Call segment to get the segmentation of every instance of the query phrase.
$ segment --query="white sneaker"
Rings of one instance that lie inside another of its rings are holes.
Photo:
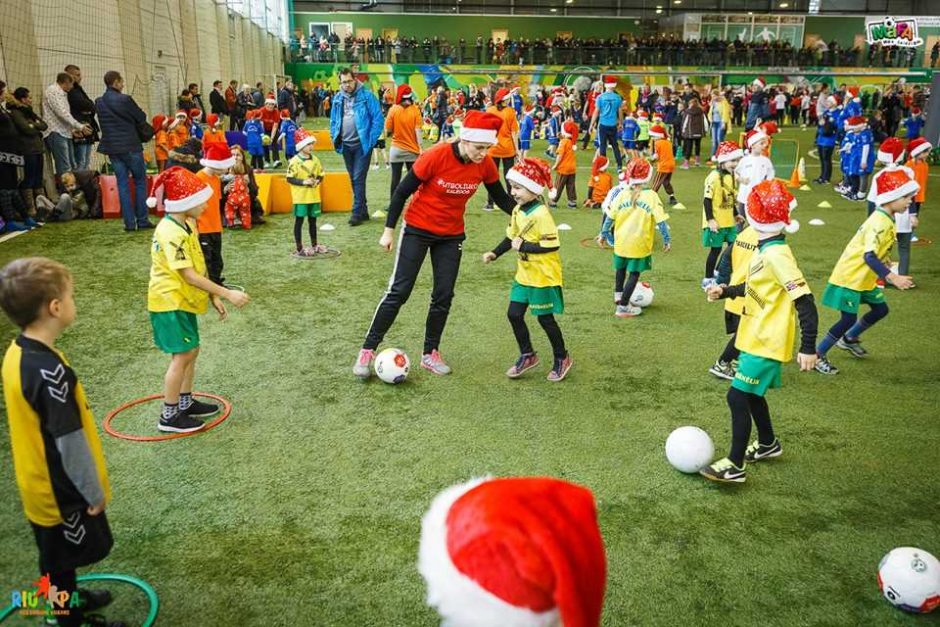
[[[643,312],[642,308],[629,304],[627,305],[617,305],[615,312],[615,317],[622,318],[635,317],[641,315]]]
[[[622,297],[622,292],[614,292],[614,303],[618,305]]]
[[[368,379],[372,373],[372,364],[375,358],[375,351],[368,349],[360,349],[357,359],[353,367],[353,374],[362,379]]]
[[[919,241],[919,238],[915,235],[912,234],[910,242],[915,242]]]
[[[443,360],[438,350],[434,349],[430,354],[423,355],[421,361],[421,365],[424,369],[428,370],[437,375],[446,375],[451,373],[451,369]]]

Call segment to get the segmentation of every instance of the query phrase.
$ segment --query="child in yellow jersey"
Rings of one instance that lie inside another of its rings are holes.
[[[552,369],[547,377],[549,381],[558,382],[565,378],[573,362],[566,349],[563,336],[553,314],[562,314],[564,309],[561,262],[558,250],[560,244],[557,229],[550,211],[540,197],[543,191],[551,185],[551,174],[548,164],[538,159],[524,158],[506,173],[510,186],[510,193],[518,204],[513,211],[505,239],[493,250],[483,254],[483,262],[488,264],[511,249],[518,251],[517,270],[510,293],[510,302],[507,314],[520,350],[520,356],[506,374],[511,378],[516,378],[538,365],[539,359],[532,346],[524,316],[527,308],[536,317],[551,342],[554,360]]]
[[[218,406],[196,400],[192,394],[195,366],[200,341],[196,315],[206,313],[209,300],[224,321],[227,314],[222,298],[240,308],[249,302],[248,294],[228,289],[208,279],[206,264],[199,241],[196,220],[207,207],[207,202],[212,196],[212,189],[194,174],[178,165],[166,170],[154,179],[151,199],[163,187],[165,215],[155,229],[151,250],[151,266],[148,293],[148,307],[156,346],[172,356],[164,381],[164,402],[158,426],[159,431],[181,433],[199,430],[205,425],[201,419],[218,413]]]
[[[307,133],[305,129],[301,128],[295,132],[295,143],[297,154],[290,159],[286,179],[291,191],[295,219],[294,232],[296,250],[293,255],[299,258],[310,258],[327,252],[327,246],[318,244],[317,233],[317,218],[321,213],[321,199],[320,184],[324,176],[323,168],[318,158],[312,154],[315,137]],[[311,243],[310,248],[303,248],[302,235],[304,218],[308,218]]]
[[[76,569],[103,560],[112,549],[113,539],[104,510],[111,498],[108,474],[95,420],[80,380],[62,353],[54,347],[57,339],[75,321],[74,285],[70,271],[58,262],[40,257],[27,257],[10,262],[0,272],[0,307],[21,332],[9,345],[2,364],[2,380],[14,470],[24,510],[32,528],[39,552],[40,581],[34,584],[49,590],[48,599],[65,600],[57,610],[58,625],[85,625],[85,614],[111,602],[108,590],[77,590]]]
[[[717,284],[731,285],[744,284],[751,258],[758,247],[758,232],[752,227],[748,226],[738,234],[733,244],[727,247],[719,260],[716,272]],[[718,359],[708,372],[719,378],[733,381],[735,377],[735,364],[740,354],[735,345],[737,331],[744,302],[744,298],[727,298],[724,313],[726,333],[732,336]]]
[[[901,289],[907,289],[913,286],[910,276],[895,274],[888,266],[889,254],[896,237],[895,214],[906,212],[920,187],[903,168],[883,172],[876,181],[877,191],[875,203],[878,208],[861,226],[843,252],[830,277],[822,299],[823,304],[841,312],[841,318],[827,333],[815,350],[819,358],[815,368],[818,372],[830,375],[838,374],[838,369],[827,360],[827,353],[833,345],[850,352],[853,356],[861,358],[868,354],[858,341],[861,334],[889,313],[882,288],[876,284],[879,277]],[[871,310],[857,321],[859,307],[863,303],[868,304]]]
[[[629,303],[641,273],[652,268],[652,254],[655,230],[659,229],[664,241],[664,252],[671,250],[671,240],[667,222],[669,217],[665,212],[658,194],[647,188],[652,175],[652,167],[646,159],[638,158],[630,161],[620,175],[621,183],[620,189],[612,192],[605,201],[605,215],[601,231],[595,240],[600,244],[612,238],[614,247],[613,266],[615,273],[614,299],[616,303],[615,315],[622,318],[639,316],[643,309]]]
[[[702,226],[702,243],[708,250],[705,265],[705,273],[702,282],[703,290],[714,283],[714,271],[725,242],[730,246],[734,243],[737,233],[736,205],[737,185],[734,170],[744,154],[739,145],[732,141],[726,141],[719,144],[714,158],[717,163],[716,167],[706,178],[704,184],[704,192]]]
[[[732,422],[732,441],[729,455],[700,470],[706,479],[722,482],[743,483],[746,478],[745,464],[779,456],[783,450],[774,432],[765,395],[769,388],[780,387],[781,366],[792,358],[795,330],[794,310],[800,315],[801,341],[797,360],[802,371],[811,370],[817,360],[814,349],[818,317],[812,294],[785,239],[784,232],[790,223],[790,213],[797,201],[780,181],[772,180],[754,185],[746,205],[747,220],[758,233],[758,249],[751,258],[745,282],[730,286],[724,285],[710,286],[707,291],[709,302],[723,298],[744,298],[743,307],[735,345],[740,351],[739,365],[727,396]],[[749,445],[752,419],[757,426],[759,438]]]

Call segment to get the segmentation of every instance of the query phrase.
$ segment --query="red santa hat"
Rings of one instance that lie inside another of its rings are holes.
[[[218,170],[226,170],[232,167],[235,163],[235,159],[231,153],[231,150],[226,143],[219,142],[213,142],[206,145],[203,158],[200,160],[200,164],[206,167]]]
[[[612,75],[604,75],[602,79],[604,84],[605,88],[612,89],[616,87],[618,83],[617,77]]]
[[[766,80],[762,77],[757,77],[752,81],[752,85],[760,89],[764,89],[766,86]]]
[[[768,140],[770,136],[761,129],[757,128],[750,131],[745,135],[745,144],[747,149],[750,150],[756,144],[761,141]]]
[[[408,100],[413,102],[414,98],[414,93],[412,88],[407,84],[402,84],[397,87],[395,101],[396,104],[401,104],[401,100]]]
[[[739,159],[744,158],[744,152],[736,142],[732,141],[723,141],[718,146],[716,150],[715,157],[716,161],[720,164]]]
[[[597,177],[599,173],[607,170],[609,166],[609,161],[606,157],[602,155],[598,155],[594,160],[592,164],[592,177]]]
[[[295,145],[295,149],[299,151],[306,146],[316,142],[316,138],[314,135],[310,134],[303,128],[299,128],[294,132]]]
[[[754,186],[749,194],[746,205],[746,212],[748,221],[755,230],[762,233],[769,233],[784,230],[790,223],[790,212],[797,207],[797,200],[787,189],[784,183],[776,179],[764,181]]]
[[[196,122],[202,115],[202,110],[195,108],[189,111],[188,116],[191,121]]]
[[[932,150],[933,147],[931,143],[922,137],[918,137],[908,142],[908,155],[912,158],[926,151]]]
[[[887,170],[881,173],[876,180],[876,192],[875,205],[882,206],[900,198],[914,194],[919,191],[920,187],[916,181],[914,181],[905,169],[895,169]]]
[[[176,112],[175,117],[178,118],[183,118],[188,119],[189,115],[185,110],[180,109]]]
[[[648,114],[646,110],[640,109],[637,113],[638,118],[643,119],[648,119]]]
[[[217,114],[208,114],[206,117],[207,124],[211,127],[218,126],[219,118]]]
[[[523,111],[524,114],[529,115],[527,114],[532,114],[535,110],[535,105],[533,104],[529,104],[524,106]]]
[[[662,122],[663,118],[662,114],[658,112],[654,112],[652,116],[652,120],[655,122]]]
[[[912,107],[911,112],[912,116],[919,116],[921,113],[921,109],[917,107]]]
[[[853,116],[845,120],[845,129],[860,129],[864,127],[867,123],[867,119],[863,116]]]
[[[167,120],[166,115],[158,114],[153,117],[152,122],[152,126],[154,133],[160,131],[164,126]]]
[[[211,188],[194,174],[181,166],[174,166],[165,170],[153,179],[150,194],[146,201],[147,207],[154,208],[157,204],[157,195],[162,189],[163,193],[164,210],[168,213],[182,213],[207,202],[211,198],[213,193]]]
[[[826,100],[827,104],[830,108],[833,107],[837,106],[839,103],[839,98],[835,95],[829,95]]]
[[[626,182],[630,185],[640,185],[648,183],[652,177],[652,167],[646,159],[642,158],[636,158],[628,162],[620,178],[621,182]]]
[[[779,128],[776,122],[772,121],[763,122],[760,126],[760,130],[764,132],[768,137],[778,133],[779,132]]]
[[[290,119],[291,115],[289,110],[285,108],[286,109],[281,109],[279,113],[281,119]]]
[[[464,124],[461,129],[459,139],[475,143],[497,144],[497,134],[503,122],[502,118],[494,114],[474,110],[467,113],[464,120]]]
[[[551,108],[551,113],[553,114],[562,112],[562,108],[560,106],[556,105],[552,105]]]
[[[574,121],[569,120],[563,124],[562,130],[562,134],[573,139],[573,142],[577,138],[579,130],[578,126]]]
[[[853,100],[860,103],[859,92],[859,86],[847,86],[847,92],[851,95]]]
[[[445,624],[464,627],[485,626],[545,627],[562,624],[566,627],[599,627],[606,583],[606,559],[593,496],[587,488],[552,478],[508,478],[476,480],[449,488],[436,497],[422,520],[418,567],[428,586],[427,603],[438,610]]]
[[[513,166],[509,171],[506,176],[507,181],[514,182],[535,194],[540,194],[547,188],[551,188],[551,171],[549,165],[542,160],[534,158],[525,158]]]
[[[649,128],[649,136],[656,139],[662,139],[667,136],[667,132],[665,127],[659,124],[655,124]]]
[[[494,99],[494,103],[500,103],[510,98],[511,96],[511,91],[506,88],[500,88],[496,93]]]
[[[879,162],[888,165],[896,164],[901,160],[904,152],[903,142],[898,137],[890,137],[882,142],[877,153],[877,158]]]
[[[277,105],[277,101],[273,92],[269,92],[266,96],[264,103],[266,105],[270,104]]]

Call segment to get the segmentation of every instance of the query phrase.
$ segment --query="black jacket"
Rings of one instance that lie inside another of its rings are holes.
[[[201,94],[197,94],[192,96],[193,103],[195,107],[201,111],[200,122],[205,123],[206,119],[205,117],[207,113],[206,109],[203,103],[202,96]]]
[[[97,151],[105,155],[142,152],[142,145],[136,130],[136,125],[147,122],[146,115],[140,108],[131,96],[122,93],[108,87],[103,95],[97,99],[95,103],[101,128],[102,137]]]
[[[68,93],[68,100],[72,117],[84,124],[88,124],[92,129],[92,135],[78,139],[73,139],[74,142],[80,144],[95,143],[100,140],[100,128],[96,119],[96,114],[95,103],[88,96],[80,84],[75,83],[72,88]]]
[[[15,124],[10,110],[0,106],[0,164],[7,164],[22,165],[22,141],[21,136]]]
[[[33,111],[32,107],[18,102],[9,102],[8,107],[17,130],[20,135],[20,145],[23,155],[43,154],[44,150],[43,138],[42,134],[47,128],[46,122]]]
[[[226,104],[224,96],[215,89],[210,92],[210,103],[211,113],[219,115],[224,115],[229,113]]]

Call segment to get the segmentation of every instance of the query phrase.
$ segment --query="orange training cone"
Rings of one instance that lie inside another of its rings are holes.
[[[791,174],[791,176],[787,184],[788,187],[793,188],[799,188],[801,184],[799,176],[799,170],[798,166],[795,166]]]

